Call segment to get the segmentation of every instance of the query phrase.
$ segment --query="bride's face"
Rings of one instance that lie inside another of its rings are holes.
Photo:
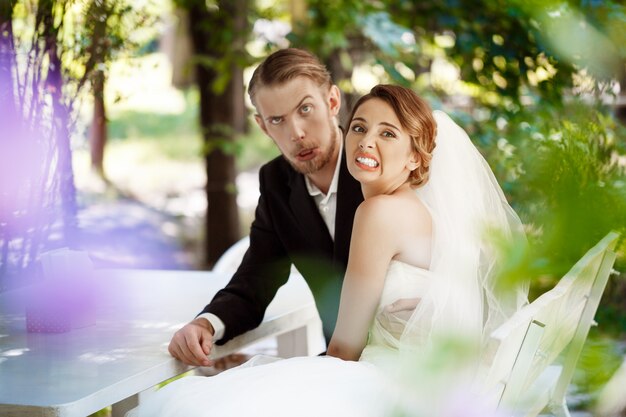
[[[400,123],[392,107],[382,99],[372,98],[363,103],[356,111],[350,124],[346,138],[346,151],[348,168],[352,176],[364,186],[364,194],[372,195],[381,194],[390,194],[407,181],[411,170],[416,167],[416,155],[412,147],[411,139]]]

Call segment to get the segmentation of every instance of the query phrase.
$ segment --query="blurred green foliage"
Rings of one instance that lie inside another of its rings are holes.
[[[530,224],[529,236],[536,252],[532,276],[548,274],[560,275],[610,230],[624,231],[626,224],[626,178],[621,153],[625,128],[616,122],[601,105],[590,105],[579,100],[573,100],[558,106],[546,104],[522,107],[516,112],[489,112],[485,120],[472,120],[467,127],[490,163],[514,206],[526,224]]]
[[[42,5],[51,4],[53,12],[53,25],[64,79],[63,94],[68,104],[73,104],[82,88],[89,84],[95,71],[105,71],[112,60],[142,52],[158,34],[158,28],[155,24],[161,11],[154,0],[148,0],[140,3],[123,0],[93,0],[77,2],[66,0],[55,0],[37,1],[15,0],[13,6],[13,39],[17,50],[22,51],[37,47],[32,41],[32,30],[41,30],[42,22],[35,22],[35,16]]]
[[[576,393],[583,394],[581,404],[578,404],[578,408],[582,408],[589,409],[590,406],[597,401],[598,393],[603,386],[611,377],[620,366],[623,360],[623,353],[613,340],[599,335],[597,329],[592,329],[580,357],[576,372],[573,379]]]

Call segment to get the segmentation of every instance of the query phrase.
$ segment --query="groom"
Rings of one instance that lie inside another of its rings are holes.
[[[338,87],[332,84],[330,74],[314,55],[300,49],[284,49],[271,54],[255,71],[249,84],[248,93],[257,111],[255,118],[262,131],[272,139],[283,154],[262,167],[260,171],[260,197],[250,232],[250,246],[236,272],[227,286],[219,291],[198,317],[176,332],[169,345],[170,354],[188,364],[207,367],[211,364],[207,357],[214,343],[222,343],[259,325],[267,307],[280,287],[287,282],[292,263],[305,278],[313,293],[322,320],[325,338],[329,341],[335,325],[343,276],[347,263],[353,219],[357,207],[363,200],[360,185],[347,171],[343,144],[343,135],[337,120],[341,99]]]

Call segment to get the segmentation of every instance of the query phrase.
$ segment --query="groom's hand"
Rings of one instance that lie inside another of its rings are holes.
[[[213,346],[213,339],[214,329],[210,322],[204,318],[196,318],[175,333],[169,345],[168,350],[171,355],[176,358],[189,365],[200,366],[213,366],[213,361],[207,359]]]
[[[385,309],[388,313],[392,313],[406,320],[411,316],[421,300],[421,298],[402,298],[404,299],[399,299],[392,303],[386,306]]]

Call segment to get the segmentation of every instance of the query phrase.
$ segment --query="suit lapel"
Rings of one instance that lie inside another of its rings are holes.
[[[289,185],[291,189],[289,200],[290,207],[302,234],[307,238],[313,248],[320,248],[341,265],[342,270],[347,264],[352,229],[355,212],[358,206],[363,200],[360,184],[350,174],[347,169],[345,151],[341,157],[337,196],[337,203],[335,225],[335,241],[333,241],[313,199],[309,194],[304,180],[304,176],[292,170]]]
[[[333,251],[333,241],[313,199],[309,194],[302,174],[293,171],[289,183],[291,189],[291,193],[289,199],[289,204],[292,212],[297,221],[297,224],[302,234],[307,237],[306,242],[312,246],[317,251],[321,249],[331,258]]]
[[[354,217],[356,209],[363,199],[360,183],[351,176],[347,168],[345,152],[342,154],[337,196],[337,205],[335,225],[335,236],[334,259],[342,263],[344,268],[347,264],[351,235]]]

